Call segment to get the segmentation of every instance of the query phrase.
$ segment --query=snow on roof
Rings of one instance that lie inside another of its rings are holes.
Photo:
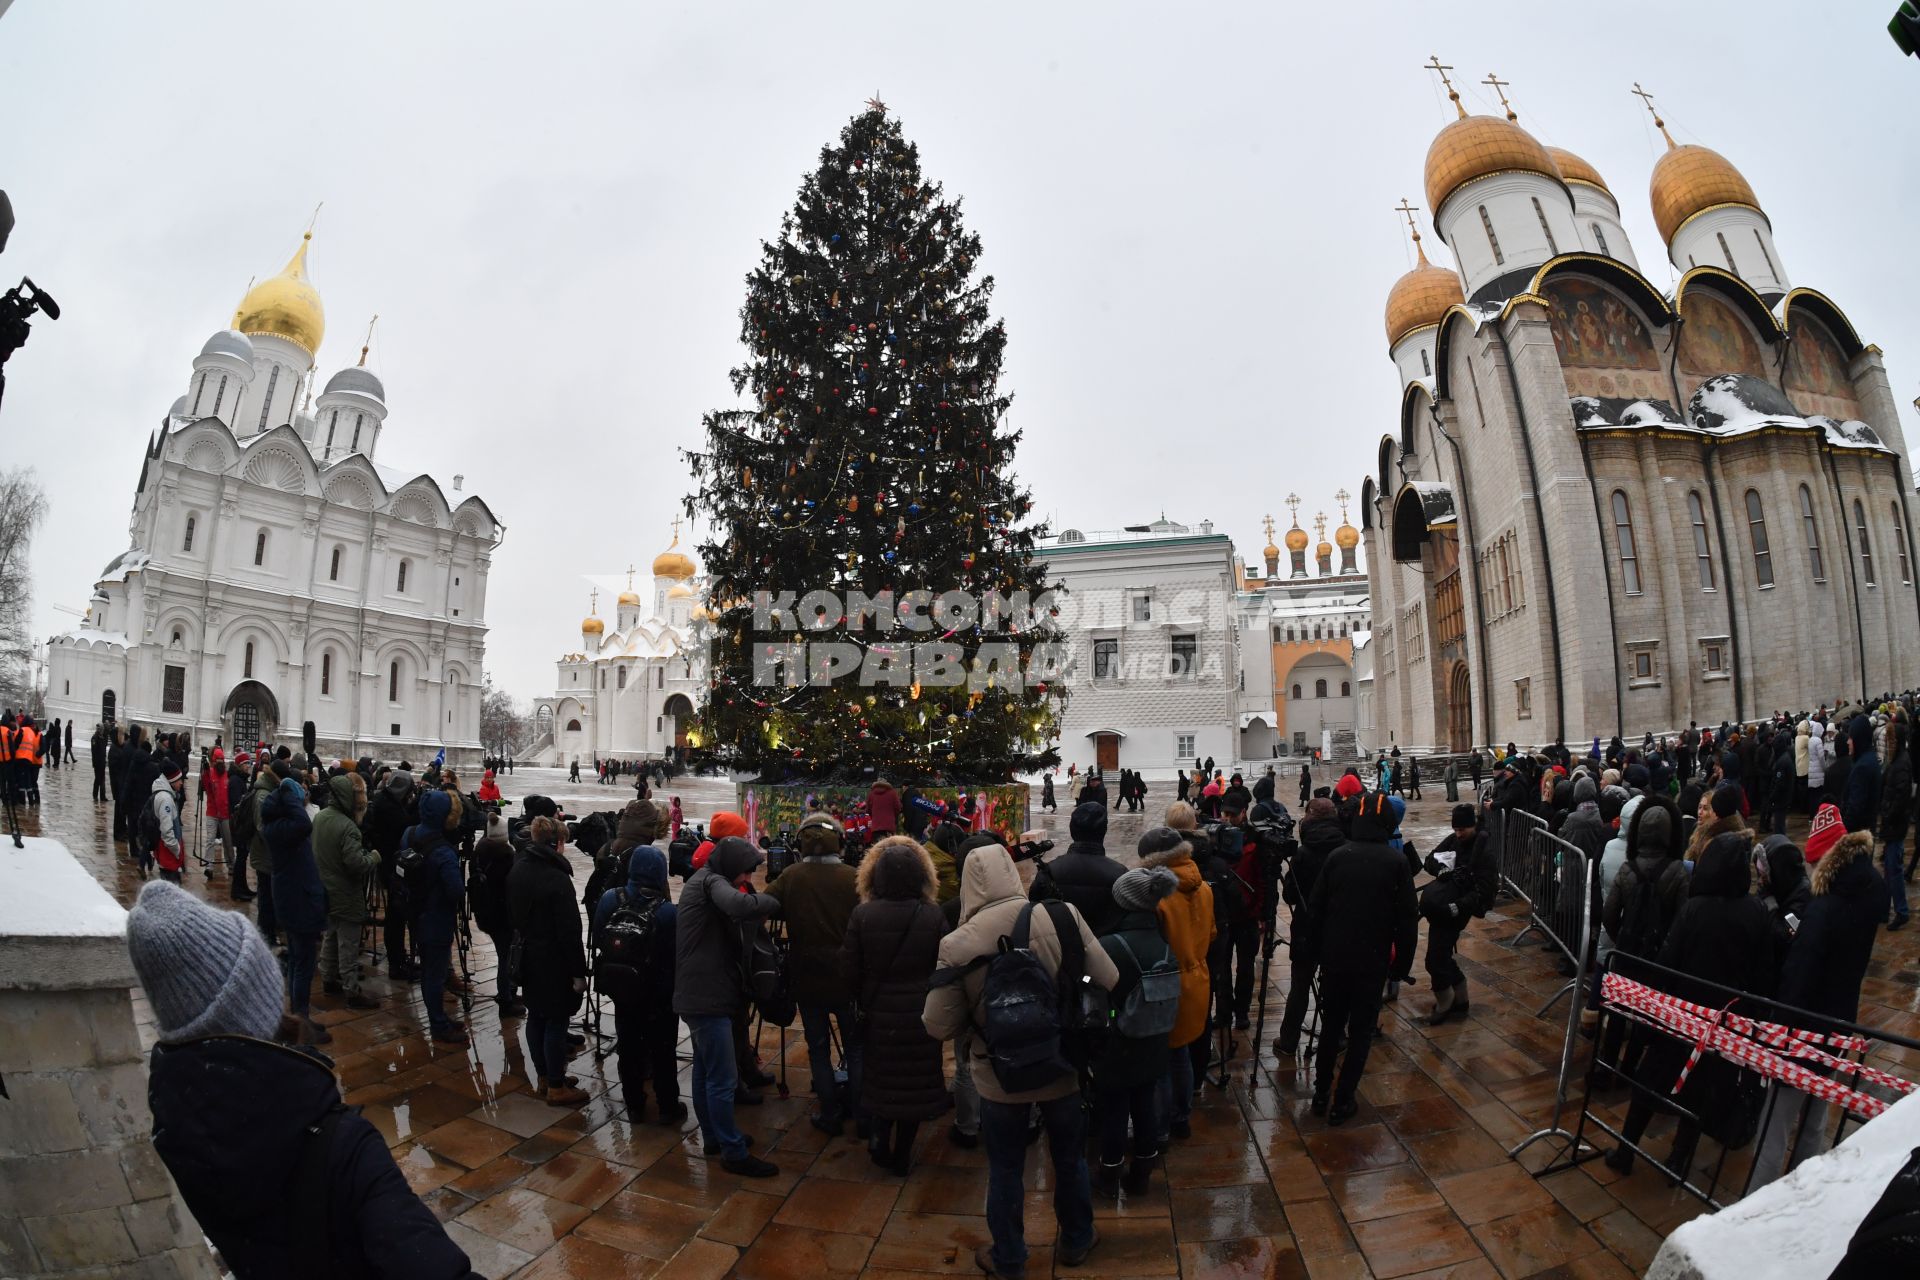
[[[1570,400],[1577,427],[1644,426],[1684,428],[1685,424],[1671,404],[1664,400],[1577,396]]]
[[[123,582],[133,573],[144,569],[150,560],[146,552],[136,549],[131,549],[116,557],[103,570],[99,578],[101,582]]]
[[[1824,415],[1809,415],[1806,420],[1810,424],[1822,428],[1829,443],[1837,447],[1885,449],[1885,444],[1871,425],[1859,420],[1838,421]]]
[[[1887,446],[1872,426],[1859,420],[1837,421],[1824,415],[1801,415],[1782,391],[1760,378],[1744,374],[1722,374],[1704,381],[1689,402],[1684,421],[1665,400],[1577,396],[1569,400],[1577,429],[1651,427],[1669,430],[1694,431],[1721,437],[1735,436],[1769,428],[1820,429],[1829,445],[1842,448],[1885,450]]]
[[[1429,528],[1454,522],[1457,518],[1455,499],[1451,486],[1445,482],[1416,480],[1407,482],[1407,488],[1412,490],[1421,503],[1422,514]]]

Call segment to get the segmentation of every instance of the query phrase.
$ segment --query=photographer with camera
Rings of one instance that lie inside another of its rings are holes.
[[[852,1000],[840,959],[850,920],[858,901],[855,869],[842,860],[843,828],[829,813],[816,812],[806,815],[795,834],[799,857],[767,885],[766,893],[780,902],[789,944],[790,990],[801,1018],[818,1110],[810,1122],[821,1132],[838,1137],[847,1114],[854,1113],[859,1102],[862,1066],[861,1039],[853,1024]],[[834,1023],[844,1048],[848,1077],[844,1097],[836,1082],[831,1049]]]
[[[1299,831],[1298,848],[1291,865],[1291,874],[1284,882],[1284,897],[1294,916],[1291,981],[1280,1031],[1273,1047],[1277,1058],[1296,1057],[1317,967],[1310,950],[1304,943],[1301,915],[1327,859],[1345,840],[1332,799],[1317,796],[1307,804]]]
[[[1070,814],[1070,843],[1065,853],[1036,864],[1030,901],[1063,900],[1074,906],[1097,938],[1114,931],[1122,913],[1113,896],[1113,886],[1126,869],[1107,854],[1104,845],[1109,816],[1104,804],[1084,801]]]
[[[403,768],[390,771],[370,796],[362,830],[363,840],[379,854],[381,879],[387,902],[384,914],[384,943],[389,975],[396,980],[412,981],[418,977],[418,971],[409,960],[407,914],[399,905],[401,894],[398,880],[397,861],[406,832],[416,819],[414,776]]]
[[[1261,862],[1259,837],[1248,827],[1245,806],[1237,795],[1231,801],[1222,796],[1222,822],[1206,829],[1208,845],[1200,869],[1214,893],[1216,918],[1221,927],[1211,960],[1217,1001],[1216,1026],[1232,1025],[1239,1030],[1248,1030],[1255,983],[1255,967],[1261,934],[1273,917],[1274,905],[1270,899],[1270,885]]]

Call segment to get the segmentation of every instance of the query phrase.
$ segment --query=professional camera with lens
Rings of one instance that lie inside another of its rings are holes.
[[[766,882],[770,883],[781,875],[788,866],[798,859],[798,850],[794,832],[789,827],[762,838],[761,844],[766,856],[765,865]]]
[[[1056,846],[1052,839],[1035,839],[1033,840],[1019,840],[1012,843],[1009,848],[1010,855],[1015,863],[1036,859],[1051,851]]]

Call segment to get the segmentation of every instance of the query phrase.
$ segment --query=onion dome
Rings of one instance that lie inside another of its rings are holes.
[[[1287,532],[1284,539],[1287,547],[1290,551],[1304,551],[1309,543],[1309,536],[1305,530],[1300,528],[1296,525]]]
[[[1417,265],[1397,280],[1390,291],[1385,310],[1385,325],[1390,349],[1412,332],[1436,325],[1450,307],[1465,300],[1459,276],[1455,271],[1435,266],[1426,258],[1417,231],[1413,238],[1419,261]]]
[[[1741,173],[1719,153],[1698,145],[1678,145],[1668,136],[1668,149],[1653,167],[1650,188],[1650,199],[1655,220],[1664,240],[1670,244],[1681,227],[1691,218],[1710,209],[1729,205],[1747,207],[1764,214],[1752,189]]]
[[[384,385],[374,373],[362,366],[354,366],[341,369],[328,380],[323,393],[347,392],[363,395],[384,403]]]
[[[200,353],[202,357],[221,355],[228,356],[252,365],[254,350],[251,340],[236,329],[227,329],[215,333],[207,340]]]
[[[1263,549],[1263,557],[1270,559],[1277,559],[1282,549],[1275,545],[1269,535],[1269,541]]]
[[[677,549],[678,538],[676,529],[672,545],[652,562],[652,576],[684,581],[693,577],[696,571],[692,560]]]
[[[1330,558],[1334,549],[1331,543],[1323,539],[1316,545],[1315,552],[1317,559],[1323,559]]]
[[[189,415],[188,398],[183,394],[176,399],[169,411],[169,418],[183,418]]]
[[[581,629],[583,635],[600,635],[604,633],[604,623],[598,617],[590,616],[582,620]]]
[[[637,607],[642,602],[636,592],[629,590],[620,593],[617,599],[617,605],[621,607]]]
[[[1460,187],[1476,179],[1509,171],[1533,172],[1560,183],[1564,178],[1546,147],[1512,120],[1482,115],[1465,115],[1440,131],[1429,148],[1425,166],[1425,187],[1429,209],[1437,216],[1448,198]]]
[[[1343,519],[1343,523],[1338,528],[1335,533],[1335,542],[1342,550],[1350,550],[1356,547],[1360,540],[1359,530]]]
[[[310,231],[303,236],[302,243],[281,273],[255,284],[242,300],[233,317],[232,328],[246,335],[268,334],[285,338],[312,355],[316,353],[325,332],[325,317],[320,298],[307,273],[307,255],[312,236]]]
[[[1597,188],[1611,196],[1611,191],[1597,170],[1589,163],[1580,157],[1562,148],[1547,146],[1546,151],[1557,167],[1565,181],[1583,183]]]
[[[694,594],[692,588],[684,581],[679,581],[666,594],[667,600],[674,600],[691,598]]]

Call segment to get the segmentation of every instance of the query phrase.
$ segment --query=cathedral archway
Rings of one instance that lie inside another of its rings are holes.
[[[1456,661],[1453,665],[1449,683],[1448,710],[1449,750],[1457,755],[1472,750],[1471,694],[1470,679],[1465,661]]]
[[[690,700],[685,694],[675,693],[667,698],[663,706],[662,713],[673,721],[673,746],[676,752],[683,752],[687,746],[687,731],[693,716],[693,708]]]
[[[222,709],[228,742],[232,743],[236,751],[260,743],[270,743],[278,725],[280,714],[277,699],[264,684],[253,680],[245,680],[236,685],[229,694]]]

